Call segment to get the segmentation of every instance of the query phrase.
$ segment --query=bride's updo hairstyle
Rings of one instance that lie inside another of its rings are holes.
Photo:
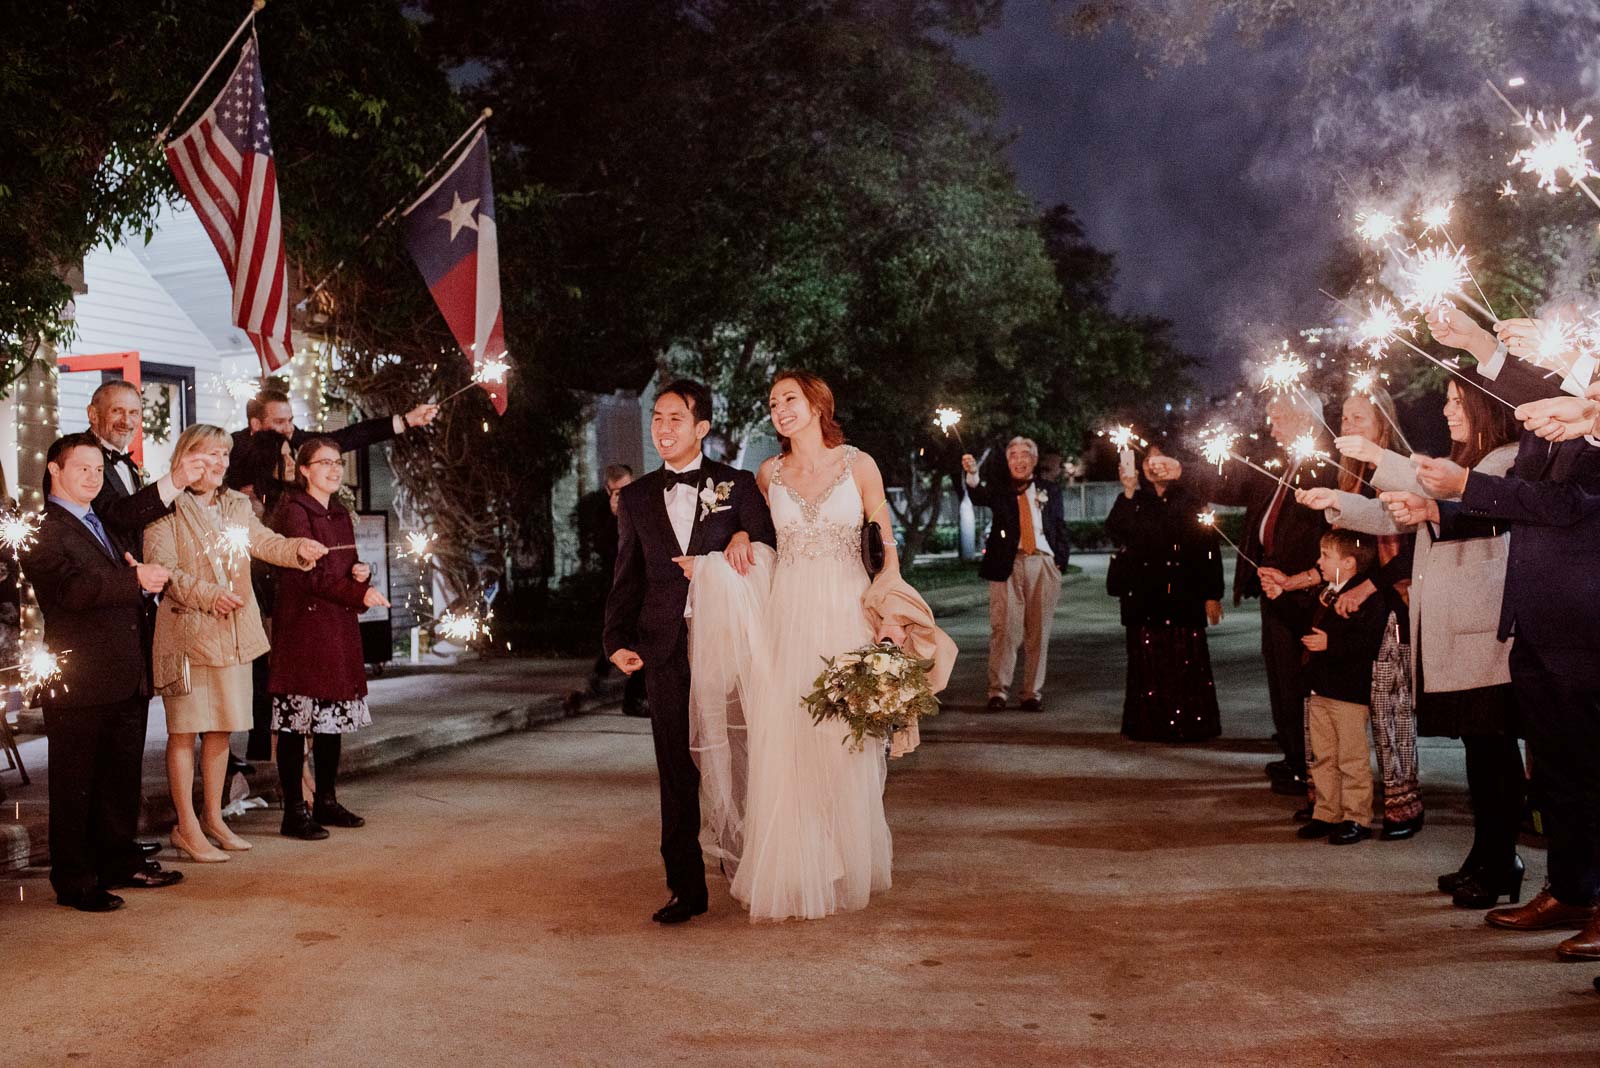
[[[786,380],[794,382],[799,388],[812,411],[821,431],[823,445],[828,448],[840,447],[845,441],[845,436],[842,428],[835,418],[835,400],[831,389],[822,378],[809,372],[797,370],[785,370],[778,373],[774,379],[774,388],[779,383]],[[780,434],[778,438],[782,454],[787,455],[791,450],[791,444],[788,438]]]

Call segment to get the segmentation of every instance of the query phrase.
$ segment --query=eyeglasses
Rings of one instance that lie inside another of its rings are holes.
[[[341,468],[345,465],[342,459],[322,459],[309,462],[303,466],[310,467],[334,467]]]

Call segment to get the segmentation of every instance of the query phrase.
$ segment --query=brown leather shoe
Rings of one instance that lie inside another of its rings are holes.
[[[1600,960],[1600,915],[1596,915],[1580,933],[1565,940],[1558,945],[1556,952],[1558,959],[1569,961],[1589,961]]]
[[[1595,906],[1574,906],[1562,904],[1547,890],[1542,890],[1527,905],[1489,910],[1485,918],[1487,923],[1500,928],[1516,930],[1539,930],[1561,927],[1581,927],[1592,924],[1596,916]]]

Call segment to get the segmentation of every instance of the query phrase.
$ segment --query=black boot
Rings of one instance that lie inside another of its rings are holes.
[[[285,809],[281,830],[283,836],[309,841],[323,840],[329,838],[329,832],[314,820],[310,811],[303,801]]]
[[[339,803],[335,797],[325,798],[319,795],[316,800],[313,809],[313,818],[322,825],[343,828],[358,828],[364,826],[365,820],[351,812]]]
[[[1497,872],[1479,871],[1467,874],[1457,885],[1453,893],[1453,903],[1456,907],[1472,909],[1489,909],[1497,906],[1500,896],[1507,896],[1511,905],[1520,903],[1520,894],[1525,874],[1525,865],[1519,856],[1514,856],[1511,866]]]

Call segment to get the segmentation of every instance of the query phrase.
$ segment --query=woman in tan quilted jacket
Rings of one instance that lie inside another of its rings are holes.
[[[251,662],[269,649],[250,579],[250,557],[281,567],[309,569],[328,549],[312,539],[282,537],[262,525],[245,495],[222,487],[233,439],[219,427],[199,423],[182,431],[171,458],[175,468],[193,451],[206,459],[206,475],[178,496],[172,513],[145,529],[145,560],[166,567],[172,575],[158,608],[153,653],[154,686],[164,701],[169,736],[166,754],[169,783],[179,822],[170,836],[174,847],[197,862],[227,861],[229,851],[248,850],[251,844],[233,834],[220,815],[230,732],[251,728]],[[197,817],[193,798],[195,735],[200,735],[204,818]],[[208,835],[223,847],[215,849]]]

